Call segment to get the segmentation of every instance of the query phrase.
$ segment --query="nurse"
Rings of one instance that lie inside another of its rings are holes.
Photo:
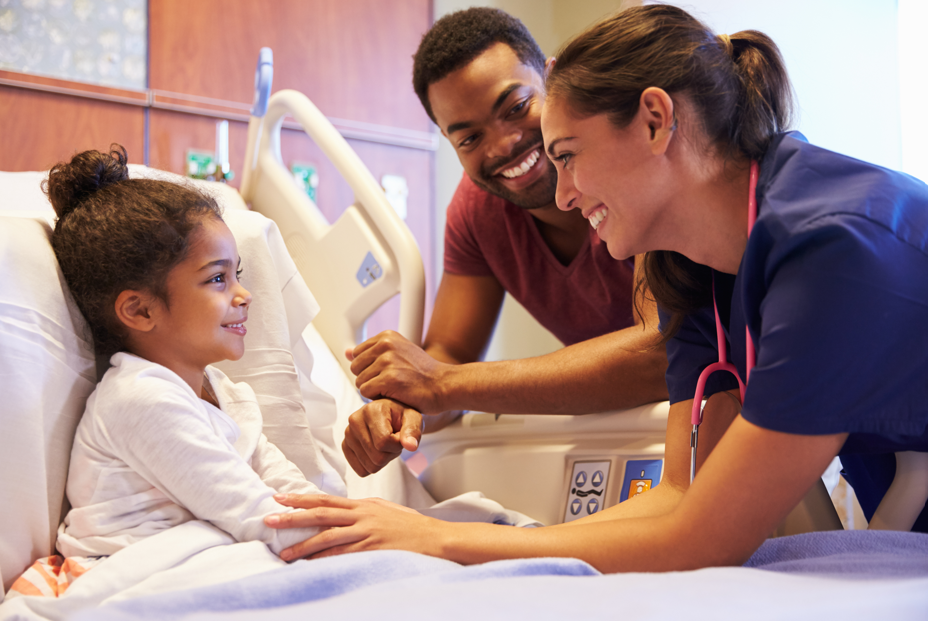
[[[285,526],[334,526],[295,548],[297,555],[322,555],[377,548],[402,548],[466,563],[528,556],[574,556],[604,571],[661,571],[743,563],[810,489],[837,454],[870,515],[890,482],[896,451],[928,452],[928,206],[928,187],[913,178],[818,148],[788,132],[791,90],[779,51],[770,39],[754,30],[718,37],[685,12],[672,6],[652,5],[628,9],[592,27],[565,47],[549,77],[542,122],[546,151],[558,168],[557,206],[581,211],[617,259],[646,252],[647,279],[659,306],[669,362],[667,381],[672,404],[667,434],[665,478],[656,489],[583,520],[541,529],[514,529],[482,524],[451,524],[413,515],[381,502],[294,496],[285,502],[309,509],[279,520]],[[737,380],[726,372],[709,376],[695,478],[690,485],[690,417],[701,370],[718,360],[715,300],[725,353],[747,385],[742,406]],[[913,528],[927,530],[924,510]],[[749,213],[756,209],[756,220],[749,235]]]

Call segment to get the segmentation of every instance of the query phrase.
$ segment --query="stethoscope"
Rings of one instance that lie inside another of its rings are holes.
[[[702,419],[702,405],[706,383],[710,375],[717,371],[725,371],[731,373],[738,380],[741,401],[743,405],[747,381],[756,362],[756,354],[753,341],[747,326],[745,327],[746,339],[746,382],[742,380],[734,364],[727,361],[726,340],[719,314],[716,299],[713,272],[712,291],[717,337],[717,343],[719,355],[719,361],[708,366],[702,371],[698,379],[691,414],[692,429],[691,440],[691,471],[690,482],[692,483],[695,476],[698,435],[699,426]],[[749,237],[757,216],[756,189],[759,167],[755,160],[750,166],[747,233]]]

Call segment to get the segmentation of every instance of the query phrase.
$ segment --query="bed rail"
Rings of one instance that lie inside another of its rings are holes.
[[[399,332],[416,344],[421,343],[425,295],[425,276],[419,248],[409,229],[396,213],[371,173],[330,122],[306,96],[293,90],[280,91],[266,99],[266,111],[262,110],[270,80],[268,66],[272,61],[270,55],[262,53],[257,69],[255,106],[249,126],[249,137],[241,193],[251,207],[278,222],[288,248],[301,274],[323,308],[313,323],[347,372],[349,364],[343,355],[344,350],[360,342],[367,317],[398,292],[400,296]],[[293,117],[333,164],[355,193],[355,202],[331,225],[315,204],[297,186],[282,160],[280,149],[280,133],[284,119],[288,115]]]

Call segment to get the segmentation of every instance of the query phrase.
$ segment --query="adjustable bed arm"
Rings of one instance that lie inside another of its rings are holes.
[[[421,342],[423,324],[425,289],[424,267],[415,239],[389,203],[382,189],[357,155],[328,120],[308,98],[296,91],[284,90],[270,96],[264,118],[253,116],[249,126],[249,140],[241,192],[244,200],[275,221],[300,272],[322,309],[313,323],[347,372],[349,365],[342,353],[362,340],[365,320],[394,294],[400,293],[400,315],[398,331],[415,343]],[[330,225],[316,205],[297,187],[282,160],[280,149],[280,132],[286,115],[292,116],[328,157],[353,190],[356,200],[335,223]],[[253,114],[261,114],[262,89],[270,79],[261,77],[271,59],[262,56],[256,80],[259,89]]]

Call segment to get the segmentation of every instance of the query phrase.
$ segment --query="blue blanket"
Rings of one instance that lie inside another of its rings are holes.
[[[810,533],[767,540],[744,566],[787,573],[813,573],[818,575],[843,576],[869,579],[919,577],[928,576],[928,534],[890,531],[837,531]]]
[[[928,619],[928,535],[890,532],[840,531],[793,536],[767,541],[743,568],[718,568],[661,574],[602,575],[586,563],[575,559],[532,559],[492,562],[467,568],[445,560],[399,551],[368,552],[294,564],[245,579],[214,586],[134,599],[83,612],[74,620],[122,621],[148,619],[266,619],[391,618],[494,619],[637,618],[734,619],[748,617],[762,619],[815,619],[841,613],[847,618],[879,616],[896,619]]]

